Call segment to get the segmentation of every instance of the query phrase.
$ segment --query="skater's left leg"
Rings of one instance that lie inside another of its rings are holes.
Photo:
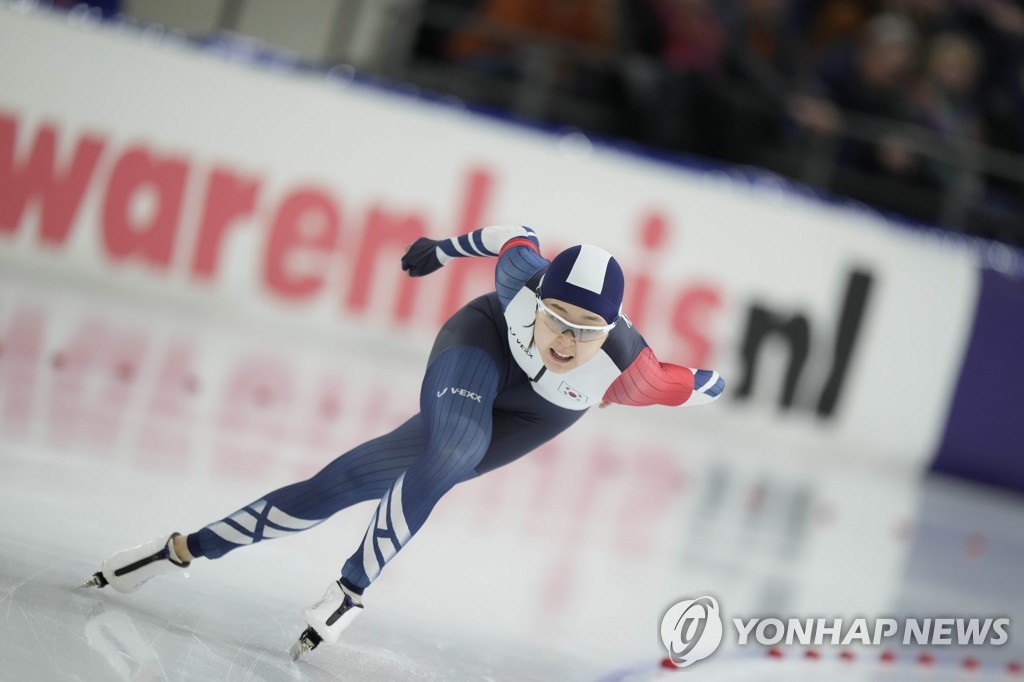
[[[426,519],[426,515],[442,494],[454,484],[509,464],[553,438],[581,418],[585,412],[563,409],[549,403],[525,383],[507,388],[493,400],[488,411],[476,419],[471,416],[460,436],[462,446],[452,444],[451,412],[431,396],[442,398],[451,391],[444,384],[438,388],[435,375],[428,371],[421,397],[422,414],[439,415],[429,441],[428,453],[398,479],[382,500],[360,548],[345,564],[342,578],[330,586],[323,599],[304,613],[310,626],[292,649],[293,658],[297,658],[327,637],[332,643],[362,609],[362,592]],[[424,483],[423,469],[445,472],[448,478],[445,485]],[[435,453],[447,450],[468,450],[454,465]],[[407,514],[406,509],[413,508],[409,498],[419,501],[419,513]],[[470,363],[460,355],[453,355],[445,360]],[[467,436],[474,444],[466,448]],[[409,490],[419,491],[409,496]],[[484,439],[487,429],[491,435]]]
[[[436,358],[427,369],[421,389],[421,415],[428,430],[426,451],[394,483],[382,498],[360,547],[343,566],[341,583],[352,592],[359,595],[378,576],[383,568],[422,526],[439,499],[457,483],[475,476],[474,470],[488,450],[491,438],[493,418],[492,410],[499,380],[497,363],[489,353],[479,348],[465,346],[450,348]]]

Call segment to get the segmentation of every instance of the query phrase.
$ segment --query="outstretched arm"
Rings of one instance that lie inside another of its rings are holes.
[[[659,362],[650,347],[644,347],[634,361],[613,383],[605,393],[602,404],[611,403],[635,406],[658,405],[676,406],[680,405],[691,406],[709,403],[717,399],[724,389],[724,379],[715,371],[690,368]]]

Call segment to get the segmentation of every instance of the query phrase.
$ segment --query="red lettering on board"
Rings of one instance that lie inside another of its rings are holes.
[[[86,134],[78,139],[70,161],[61,173],[56,167],[57,132],[54,124],[45,125],[37,130],[27,159],[18,164],[16,157],[17,120],[8,115],[0,114],[0,219],[0,233],[15,233],[20,226],[26,207],[34,201],[39,204],[40,240],[45,243],[59,245],[64,242],[73,223],[99,157],[105,145],[104,138]]]
[[[383,259],[388,266],[387,270],[393,278],[399,281],[399,291],[394,310],[395,319],[402,322],[410,317],[413,304],[414,282],[397,266],[405,248],[425,233],[425,218],[418,213],[402,214],[388,212],[383,206],[375,205],[368,212],[361,243],[356,258],[346,303],[349,310],[359,312],[365,310],[370,300],[370,292],[373,287],[378,264]]]
[[[263,273],[264,284],[273,292],[287,298],[307,298],[322,288],[330,257],[338,242],[340,219],[338,209],[329,194],[314,188],[303,188],[290,193],[281,204],[274,219],[265,253]]]
[[[223,167],[218,167],[211,172],[207,184],[202,214],[192,260],[191,273],[199,279],[211,279],[217,270],[220,251],[227,231],[235,222],[252,214],[255,208],[261,183],[259,179],[241,176]]]
[[[635,268],[635,272],[630,273],[625,291],[625,301],[622,309],[634,324],[643,329],[652,288],[655,283],[650,273],[658,271],[654,261],[660,249],[664,249],[669,232],[668,221],[662,212],[654,212],[644,217],[640,224],[639,242],[643,250],[640,261],[640,267]]]
[[[710,366],[713,345],[707,333],[712,327],[712,315],[722,304],[720,292],[712,286],[698,286],[681,292],[675,302],[671,317],[671,329],[677,339],[683,343],[683,349],[673,348],[672,355],[688,366],[699,368],[706,368]]]
[[[128,150],[117,159],[108,183],[102,210],[102,229],[107,252],[116,260],[137,258],[161,269],[167,268],[172,261],[188,169],[187,161],[177,157],[160,157],[144,148],[136,146]]]

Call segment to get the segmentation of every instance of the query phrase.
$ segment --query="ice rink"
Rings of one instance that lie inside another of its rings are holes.
[[[762,450],[730,435],[702,432],[679,453],[680,467],[630,468],[630,454],[585,447],[538,455],[451,492],[420,536],[388,569],[367,600],[367,611],[334,647],[322,647],[294,665],[286,651],[302,629],[301,610],[318,598],[362,533],[372,507],[350,509],[307,533],[236,552],[216,562],[196,561],[185,576],[158,577],[134,595],[77,588],[111,552],[172,530],[190,532],[312,468],[364,432],[378,429],[412,405],[386,393],[365,401],[366,413],[340,411],[356,422],[306,444],[295,433],[318,433],[316,423],[286,436],[252,429],[251,414],[221,414],[216,395],[234,390],[221,361],[270,344],[302,358],[314,371],[336,361],[356,383],[381,360],[353,344],[324,349],[308,341],[250,332],[192,312],[141,306],[122,299],[5,274],[0,294],[0,680],[570,680],[602,682],[655,679],[792,680],[1014,679],[1020,677],[1024,508],[1019,498],[943,478],[922,478],[873,464],[855,469]],[[675,598],[715,593],[729,612],[841,616],[1010,617],[1011,641],[1000,647],[867,648],[814,652],[727,647],[686,671],[663,669],[659,619]],[[168,354],[151,349],[180,348],[175,339],[199,349],[182,386],[195,401],[187,406],[160,392]],[[81,355],[81,338],[99,326],[110,334],[90,345],[92,356]],[[224,429],[249,438],[219,442]],[[256,391],[263,410],[276,398]]]
[[[593,666],[570,657],[436,628],[427,621],[417,622],[398,613],[370,612],[361,619],[360,627],[330,651],[322,648],[297,665],[290,661],[286,649],[302,630],[300,607],[317,599],[330,570],[293,543],[285,549],[268,546],[257,561],[195,566],[189,579],[175,577],[147,584],[144,592],[128,596],[108,590],[75,590],[74,585],[94,570],[102,552],[122,541],[124,534],[150,533],[182,500],[155,480],[129,476],[113,478],[96,466],[51,462],[46,465],[4,457],[3,478],[2,618],[3,632],[0,654],[4,680],[318,680],[587,679],[595,676]],[[119,521],[104,528],[107,512]]]
[[[321,558],[327,529],[254,548],[247,560],[238,553],[215,563],[195,562],[187,577],[159,577],[134,595],[76,588],[111,550],[164,529],[169,518],[200,517],[223,492],[208,487],[179,492],[158,477],[112,471],[104,465],[77,459],[72,451],[63,460],[5,447],[2,460],[0,555],[0,652],[5,680],[634,680],[652,679],[785,680],[1014,679],[1010,663],[1021,658],[1020,640],[982,652],[934,651],[935,663],[926,666],[914,661],[919,652],[903,651],[894,663],[882,663],[865,653],[855,660],[774,659],[760,652],[723,653],[684,671],[659,669],[655,617],[651,619],[651,658],[613,662],[544,647],[543,642],[506,641],[486,634],[488,630],[447,611],[443,588],[433,597],[440,612],[436,623],[422,607],[411,615],[400,608],[370,608],[335,647],[318,649],[298,664],[291,664],[286,649],[302,629],[300,609],[317,598],[333,565]],[[1008,614],[1016,624],[1024,610],[1019,581],[1024,552],[1024,512],[1016,501],[987,498],[958,484],[942,481],[924,486],[910,555],[899,577],[894,609],[906,613]],[[742,571],[745,557],[739,552],[719,567],[723,571]],[[614,627],[614,603],[626,594],[608,596],[608,627]],[[967,656],[977,657],[981,668],[964,668]],[[843,588],[831,575],[820,579]],[[516,586],[496,585],[494,590],[514,590]],[[847,579],[857,580],[853,566]]]

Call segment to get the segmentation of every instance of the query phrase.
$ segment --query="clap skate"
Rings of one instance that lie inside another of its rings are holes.
[[[173,548],[173,541],[180,533],[174,533],[168,536],[159,537],[137,546],[117,552],[104,561],[100,570],[80,587],[104,587],[109,585],[119,592],[130,593],[138,589],[144,582],[157,575],[187,568],[191,563],[179,560]]]
[[[304,610],[303,617],[308,626],[289,650],[290,656],[293,662],[322,643],[334,644],[338,640],[342,631],[361,613],[364,608],[360,596],[346,589],[339,580],[331,584],[320,601]]]

